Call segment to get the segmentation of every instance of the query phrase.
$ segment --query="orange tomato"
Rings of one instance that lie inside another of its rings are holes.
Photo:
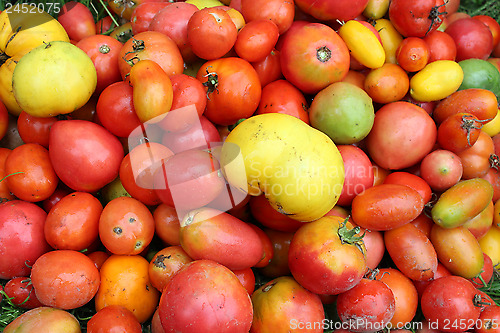
[[[409,88],[409,77],[405,70],[399,65],[390,63],[386,63],[382,66],[372,70],[367,74],[364,83],[364,89],[375,102],[384,104],[401,100],[407,93]]]
[[[405,70],[409,72],[416,72],[424,68],[427,63],[428,63],[430,54],[429,49],[426,43],[422,38],[416,37],[408,37],[403,40],[399,46],[396,52],[396,58],[400,66]]]
[[[151,283],[160,293],[170,280],[172,276],[176,273],[186,264],[193,261],[183,249],[181,246],[170,246],[158,251],[153,257],[149,263],[148,272]]]

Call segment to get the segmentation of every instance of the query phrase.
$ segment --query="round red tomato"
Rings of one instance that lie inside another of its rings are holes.
[[[493,48],[493,37],[489,27],[479,20],[471,18],[464,18],[453,22],[446,28],[445,32],[451,36],[455,42],[457,49],[456,62],[472,58],[476,58],[486,60],[492,52]]]
[[[162,291],[168,283],[173,275],[179,271],[186,264],[193,261],[189,256],[182,248],[181,246],[169,246],[158,251],[153,257],[149,263],[148,270],[149,276],[151,283],[158,291]]]
[[[204,116],[197,118],[197,114],[195,114],[193,123],[187,130],[171,131],[166,131],[162,138],[162,144],[170,149],[173,153],[178,153],[192,149],[205,149],[217,147],[221,141],[220,135],[215,125]],[[178,121],[175,126],[181,126]],[[164,119],[169,119],[168,117]]]
[[[238,33],[236,41],[234,45],[234,49],[238,56],[250,62],[262,61],[273,49],[279,37],[279,29],[275,23],[270,20],[261,19],[259,20],[254,20],[245,24],[241,30]]]
[[[473,146],[477,140],[481,131],[482,124],[479,121],[475,115],[467,113],[457,113],[448,117],[439,125],[437,133],[437,143],[444,149],[451,151],[455,153],[459,153]]]
[[[91,36],[96,34],[96,28],[93,15],[89,8],[80,2],[74,1],[70,1],[62,5],[59,9],[57,20],[64,28],[71,40],[77,42],[86,37]]]
[[[121,305],[110,305],[98,310],[87,323],[87,332],[90,333],[121,331],[129,333],[141,333],[142,331],[141,323],[137,319],[133,312]]]
[[[49,142],[49,135],[51,126],[59,119],[56,117],[35,117],[30,115],[23,110],[17,118],[17,129],[22,140],[26,143],[37,143],[41,145],[46,148],[48,148]]]
[[[274,22],[278,27],[280,35],[289,29],[294,19],[295,9],[294,3],[286,0],[241,0],[241,10],[239,10],[247,23],[255,20],[268,19]],[[236,6],[236,4],[232,4],[231,6]]]
[[[368,4],[368,0],[341,0],[333,1],[323,0],[319,1],[307,0],[296,0],[295,2],[299,9],[319,20],[324,21],[330,20],[334,21],[337,19],[341,21],[346,21],[355,18],[360,15]]]
[[[425,37],[425,36],[438,28],[446,14],[446,8],[443,0],[424,0],[420,1],[406,0],[392,0],[390,4],[388,12],[390,21],[399,33],[406,37]]]
[[[428,47],[429,51],[429,56],[428,63],[438,60],[450,60],[454,61],[456,57],[456,46],[454,41],[452,37],[448,34],[442,31],[436,30],[426,35],[424,38],[423,38]]]
[[[172,3],[168,2],[154,2],[145,2],[140,4],[136,7],[132,13],[130,20],[132,27],[132,31],[134,35],[138,34],[138,33],[150,30],[149,26],[151,22],[157,13]]]
[[[157,206],[153,212],[153,217],[155,221],[155,234],[162,240],[164,244],[169,245],[180,245],[180,240],[179,236],[180,230],[180,224],[178,216],[175,208],[163,203],[162,203]]]
[[[491,166],[495,161],[494,156],[494,145],[490,136],[481,130],[477,141],[470,147],[457,154],[461,159],[463,170],[462,179],[470,179],[478,177],[482,177],[487,174]]]
[[[420,175],[429,185],[434,191],[442,192],[454,185],[462,178],[463,169],[460,157],[451,151],[441,149],[437,149],[424,157],[420,164]]]
[[[273,49],[263,60],[251,63],[258,75],[262,87],[265,87],[267,84],[279,79],[282,78],[280,55],[279,50]]]
[[[5,284],[4,289],[5,294],[10,298],[12,303],[22,308],[27,309],[31,309],[36,308],[42,306],[42,305],[36,296],[33,286],[30,282],[29,278],[25,277],[16,277],[11,279]]]

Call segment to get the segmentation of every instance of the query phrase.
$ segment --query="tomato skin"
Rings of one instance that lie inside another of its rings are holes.
[[[444,3],[442,0],[428,0],[416,2],[407,0],[394,0],[396,1],[391,1],[388,12],[390,21],[394,24],[395,28],[405,37],[424,37],[429,33],[437,29],[441,23],[441,19],[446,15]],[[433,20],[431,14],[431,10],[437,10],[436,16],[440,18]]]
[[[471,18],[464,18],[449,24],[445,31],[448,34],[453,38],[457,47],[457,53],[456,60],[457,62],[468,59],[475,58],[486,60],[492,52],[493,48],[493,37],[489,28],[484,23],[477,19]]]
[[[273,49],[279,37],[279,29],[277,25],[270,20],[263,20],[254,20],[245,24],[243,28],[238,33],[236,41],[234,45],[234,49],[238,56],[250,62],[262,61]]]
[[[426,35],[423,39],[427,45],[429,50],[429,56],[428,63],[438,60],[450,60],[454,61],[456,58],[456,46],[454,41],[452,37],[448,34],[442,31],[436,30]]]
[[[222,125],[231,125],[235,123],[240,119],[249,117],[254,113],[258,106],[261,97],[262,89],[257,73],[250,63],[243,59],[234,57],[220,58],[204,63],[198,71],[196,77],[200,82],[205,83],[213,76],[216,75],[218,84],[212,87],[207,82],[208,88],[208,99],[204,115],[208,119],[215,124]]]
[[[482,251],[488,255],[492,261],[492,265],[495,266],[500,263],[500,229],[497,224],[493,224],[493,225],[478,241]]]
[[[397,228],[384,232],[384,241],[387,251],[399,270],[407,277],[413,280],[420,281],[426,281],[432,279],[437,269],[438,261],[436,252],[431,242],[424,233],[419,230],[411,222]]]
[[[349,51],[345,43],[335,31],[330,27],[320,23],[308,23],[289,32],[283,42],[280,52],[281,69],[284,77],[302,91],[303,93],[310,94],[316,93],[330,84],[336,82],[340,81],[346,76],[349,69],[350,60]]]
[[[409,88],[409,78],[407,72],[402,67],[397,64],[389,63],[385,63],[378,68],[373,69],[368,72],[363,83],[363,88],[373,100],[375,102],[385,104],[402,100],[407,93]]]
[[[493,267],[491,258],[485,253],[483,253],[484,261],[484,265],[480,275],[469,280],[474,284],[476,288],[488,287],[487,286],[491,279],[493,275]]]
[[[457,183],[462,178],[463,168],[460,157],[451,151],[441,149],[437,149],[423,158],[420,165],[420,172],[421,176],[429,185],[434,191],[443,192]]]
[[[258,75],[262,87],[264,87],[268,84],[276,80],[283,78],[281,68],[280,51],[273,49],[263,60],[251,63]]]
[[[33,265],[30,276],[34,288],[38,299],[42,304],[63,309],[74,309],[82,306],[86,304],[96,295],[100,282],[99,272],[92,261],[85,255],[80,252],[71,250],[55,250],[46,253],[38,258]]]
[[[131,311],[124,307],[119,305],[111,305],[103,308],[94,314],[87,324],[87,333],[96,333],[115,330],[121,330],[132,333],[138,333],[142,332],[142,328],[137,319]]]
[[[486,175],[491,167],[490,160],[494,152],[494,145],[490,136],[484,132],[481,131],[477,140],[473,146],[457,154],[461,158],[463,169],[462,179],[472,179],[478,177],[482,177]]]
[[[429,55],[430,51],[426,43],[422,38],[414,37],[405,38],[399,46],[396,52],[396,57],[399,64],[403,69],[409,72],[416,72],[424,68],[429,61]]]
[[[297,230],[297,229],[304,224],[285,215],[274,209],[264,195],[257,196],[252,196],[249,202],[250,210],[252,215],[259,223],[268,228],[278,231],[289,232],[293,232]]]
[[[466,228],[462,226],[449,229],[443,228],[436,224],[431,229],[430,239],[436,251],[438,259],[452,274],[468,278],[472,278],[476,276],[480,273],[484,263],[483,252],[478,242],[472,233]]]
[[[190,211],[181,222],[180,237],[180,242],[182,247],[190,257],[195,260],[206,259],[212,260],[224,265],[230,269],[235,270],[251,267],[261,261],[263,253],[263,245],[257,233],[248,224],[229,214],[210,208],[203,208]]]
[[[416,190],[422,197],[424,201],[424,204],[429,202],[432,196],[432,191],[430,187],[425,180],[418,176],[408,172],[400,171],[398,172],[393,172],[388,175],[384,180],[384,184],[399,184],[408,186]]]
[[[352,216],[354,223],[366,229],[382,231],[392,229],[403,225],[413,220],[422,212],[424,205],[424,201],[421,195],[417,191],[410,187],[398,184],[381,184],[369,188],[355,197],[352,202]]]
[[[93,192],[98,190],[116,178],[118,174],[120,164],[124,155],[123,147],[118,139],[101,126],[89,121],[79,120],[62,120],[55,123],[51,128],[49,142],[49,152],[50,160],[59,179],[75,191]]]
[[[74,1],[68,1],[61,8],[57,18],[58,22],[62,25],[68,34],[69,38],[74,41],[77,42],[86,37],[91,36],[96,34],[96,28],[93,16],[89,8],[80,2]]]
[[[442,99],[457,91],[464,79],[464,73],[461,67],[457,62],[449,60],[436,60],[436,61],[429,63],[422,69],[410,78],[410,93],[411,97],[418,101],[425,102],[437,101]]]
[[[37,298],[32,284],[29,284],[30,281],[25,277],[16,277],[11,279],[6,283],[4,287],[4,291],[10,299],[12,296],[11,302],[24,309],[31,309],[43,306]],[[28,298],[28,300],[25,299]]]
[[[365,152],[359,148],[351,145],[338,145],[337,147],[343,158],[345,173],[345,178],[342,192],[336,205],[345,206],[350,206],[354,198],[365,190],[373,186],[374,177],[371,162]]]
[[[474,305],[474,297],[478,292],[472,283],[464,278],[459,276],[447,276],[438,279],[431,282],[422,295],[421,302],[422,310],[425,318],[431,322],[435,322],[437,327],[440,331],[453,332],[461,332],[474,327],[483,307]]]
[[[338,19],[342,21],[347,21],[355,18],[363,12],[368,3],[368,0],[344,1],[346,0],[332,2],[328,1],[297,0],[299,1],[295,1],[299,9],[319,20],[324,21],[333,20]]]
[[[169,246],[158,251],[153,257],[149,263],[148,269],[148,273],[151,283],[160,293],[168,283],[173,275],[179,271],[186,264],[193,261],[183,249],[181,246]]]
[[[492,200],[485,208],[485,209],[462,225],[467,228],[477,239],[479,239],[486,234],[491,227],[493,223],[494,215],[494,205]]]
[[[346,22],[339,28],[338,33],[348,47],[352,58],[363,66],[370,68],[380,68],[385,62],[385,52],[383,48],[382,43],[378,34],[375,29],[375,33],[371,30],[369,25],[366,26],[359,21],[352,19]]]
[[[249,294],[250,296],[254,292],[256,279],[255,280],[255,275],[252,269],[253,268],[248,268],[244,269],[238,270],[233,270],[233,272],[241,283],[245,288]]]
[[[435,123],[426,111],[420,107],[404,101],[399,101],[384,105],[376,112],[374,124],[372,129],[368,135],[366,141],[368,154],[377,165],[385,169],[400,169],[414,165],[423,159],[433,148],[436,140],[437,130]],[[391,141],[391,145],[386,143]]]
[[[250,332],[253,333],[262,333],[272,331],[281,331],[288,330],[292,332],[300,331],[291,327],[301,325],[308,323],[321,323],[324,319],[324,312],[320,297],[304,288],[299,284],[290,276],[282,276],[268,282],[255,291],[252,295],[252,302],[254,306],[254,318]],[[322,327],[314,329],[309,329],[308,332],[323,332]],[[281,311],[274,311],[277,307]]]
[[[353,229],[350,223],[343,225],[344,219],[336,216],[325,216],[315,221],[307,223],[296,231],[291,242],[288,255],[289,268],[295,280],[308,290],[318,294],[337,295],[353,287],[361,280],[367,269],[364,254],[365,249],[363,242],[359,243],[352,239],[348,239],[340,237],[339,228],[345,231]]]
[[[150,30],[149,27],[150,24],[155,15],[160,11],[172,3],[166,2],[145,2],[140,4],[136,7],[132,13],[130,20],[132,27],[132,33],[135,35],[142,32]]]
[[[419,302],[420,300],[422,295],[427,286],[433,281],[438,279],[439,278],[445,276],[449,276],[453,274],[443,265],[439,261],[437,267],[435,274],[434,273],[434,278],[426,281],[420,280],[413,280],[413,283],[417,290],[419,297]]]
[[[290,274],[290,270],[288,264],[288,255],[289,249],[294,233],[292,232],[284,232],[271,229],[267,228],[262,229],[270,239],[273,246],[273,256],[271,260],[267,266],[257,269],[260,273],[267,277],[274,278]]]
[[[375,21],[374,28],[379,32],[386,55],[386,62],[388,63],[397,64],[396,53],[399,46],[403,39],[403,36],[397,31],[392,22],[389,19],[381,18],[376,20]]]
[[[2,140],[6,134],[8,129],[9,117],[9,113],[3,102],[0,102],[0,140]]]
[[[287,31],[292,24],[294,19],[295,9],[294,3],[284,0],[241,0],[241,10],[239,10],[244,17],[246,23],[248,23],[254,20],[263,19],[268,19],[274,22],[278,26],[280,35]]]
[[[338,295],[337,300],[337,313],[341,321],[347,323],[350,331],[355,332],[374,332],[378,330],[385,324],[389,323],[395,312],[395,300],[394,295],[390,288],[382,281],[363,278],[356,286]]]
[[[162,293],[159,306],[159,315],[162,326],[166,332],[174,331],[191,332],[197,332],[210,331],[216,333],[231,331],[249,332],[252,323],[253,311],[251,300],[246,290],[235,275],[227,268],[210,260],[197,260],[186,265],[183,269],[173,276],[171,280]],[[194,293],[201,297],[184,297],[184,295],[193,295]],[[218,304],[216,308],[205,305],[210,304]]]
[[[481,130],[482,124],[479,122],[477,117],[468,113],[457,113],[448,117],[439,125],[437,135],[437,141],[440,146],[455,153],[459,153],[468,148],[472,147],[478,138]]]
[[[37,143],[41,145],[46,148],[48,148],[49,142],[50,127],[59,119],[55,117],[35,117],[30,115],[23,110],[17,118],[17,129],[22,140],[26,143]]]
[[[249,224],[249,225],[258,235],[262,243],[263,250],[263,254],[260,261],[256,264],[253,266],[259,268],[264,267],[268,265],[272,259],[274,252],[273,245],[268,235],[258,226],[254,224]]]
[[[38,202],[47,199],[55,190],[58,184],[59,180],[55,172],[49,156],[49,151],[41,145],[33,143],[26,143],[14,149],[7,157],[5,161],[5,171],[6,175],[14,174],[6,178],[7,185],[10,191],[19,199],[31,202]],[[18,172],[22,174],[15,174]]]
[[[180,240],[179,236],[180,230],[180,224],[178,216],[175,208],[163,203],[161,203],[154,209],[153,213],[153,217],[155,221],[155,233],[162,241],[166,245],[180,245]]]
[[[5,327],[3,333],[27,332],[34,331],[41,332],[43,331],[57,333],[80,333],[81,329],[79,320],[69,312],[64,310],[51,307],[42,306],[30,310],[22,314]]]

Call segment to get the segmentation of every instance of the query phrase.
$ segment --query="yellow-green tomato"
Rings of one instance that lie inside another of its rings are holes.
[[[362,64],[369,68],[380,68],[385,62],[385,52],[381,43],[372,31],[361,23],[355,20],[349,20],[342,25],[338,31],[338,33],[346,44],[352,56]]]
[[[221,165],[227,180],[234,186],[255,196],[263,193],[275,209],[293,219],[301,221],[313,221],[325,215],[337,202],[343,187],[344,177],[344,167],[342,158],[336,146],[328,136],[320,131],[313,128],[297,118],[286,114],[274,113],[253,116],[238,124],[228,135],[223,145],[221,155]]]
[[[480,178],[472,178],[474,179],[464,180],[459,182],[444,192],[433,207],[431,213],[433,221],[438,225],[444,228],[454,228],[462,225],[483,211],[492,200],[493,194],[493,187],[487,180]]]
[[[4,333],[22,333],[39,332],[62,333],[80,333],[81,329],[79,321],[71,314],[64,310],[45,306],[41,306],[30,310],[22,314],[4,328]]]
[[[375,20],[384,17],[388,10],[390,2],[389,0],[368,0],[368,2],[364,10],[363,9],[363,14],[366,18]]]
[[[47,117],[70,113],[86,104],[95,90],[97,82],[97,73],[92,61],[84,51],[69,42],[55,41],[38,46],[20,59],[14,70],[12,82],[14,96],[20,107],[27,113],[36,117]]]
[[[411,97],[420,102],[428,102],[441,100],[455,92],[461,86],[464,76],[464,72],[457,62],[450,60],[438,60],[428,64],[421,70],[414,75],[410,80],[410,93]]]

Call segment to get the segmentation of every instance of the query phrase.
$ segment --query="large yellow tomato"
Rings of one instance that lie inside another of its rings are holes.
[[[221,158],[222,169],[230,183],[252,195],[259,195],[263,193],[275,209],[291,218],[304,222],[316,220],[328,212],[336,203],[342,190],[344,179],[344,167],[342,158],[337,148],[331,139],[325,134],[309,126],[299,119],[289,115],[277,113],[270,113],[250,117],[235,127],[229,134],[222,147]]]
[[[54,18],[36,6],[27,4],[18,4],[8,8],[0,14],[0,100],[2,100],[10,113],[17,116],[21,113],[22,109],[15,100],[12,89],[12,75],[17,62],[26,54],[36,47],[44,43],[55,41],[64,41],[69,42],[69,38],[63,26]]]
[[[47,117],[70,113],[86,104],[95,90],[97,82],[97,74],[93,63],[86,53],[70,42],[55,41],[38,46],[20,59],[14,70],[12,81],[14,96],[20,107],[27,113],[36,117]]]

